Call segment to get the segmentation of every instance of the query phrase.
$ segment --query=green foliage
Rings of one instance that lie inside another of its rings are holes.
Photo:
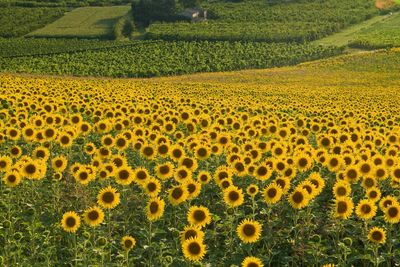
[[[39,55],[45,55],[61,53],[75,52],[84,51],[105,49],[119,47],[133,44],[131,42],[111,41],[107,40],[63,39],[54,38],[50,39],[36,38],[21,38],[15,39],[0,39],[0,57],[8,58],[15,57]]]
[[[133,35],[132,34],[135,29],[135,27],[132,15],[133,14],[129,13],[124,16],[120,18],[117,22],[114,27],[114,39],[116,40],[120,40],[126,38],[128,38]]]
[[[322,1],[314,0],[272,3],[262,0],[253,0],[235,3],[223,1],[204,2],[201,6],[209,12],[209,21],[202,23],[177,22],[173,23],[153,23],[148,30],[147,38],[151,39],[182,40],[249,40],[275,42],[280,41],[293,41],[300,42],[318,39],[337,31],[352,24],[358,23],[377,14],[378,10],[374,6],[372,1],[366,0],[349,1],[345,0],[332,0]]]
[[[22,36],[32,31],[44,26],[62,16],[66,10],[62,8],[32,8],[10,7],[0,7],[0,37],[15,37]]]
[[[104,50],[57,54],[44,56],[31,56],[0,59],[0,70],[10,72],[22,72],[48,74],[87,76],[132,77],[147,77],[165,75],[173,75],[200,72],[226,71],[253,68],[264,68],[296,64],[300,62],[314,60],[340,53],[340,49],[329,47],[325,48],[308,44],[282,44],[227,42],[145,42],[134,42],[129,46]]]
[[[75,9],[53,23],[28,35],[31,37],[47,37],[70,38],[91,38],[114,39],[114,27],[118,20],[130,11],[130,6],[113,6],[111,7],[83,7]]]
[[[65,6],[71,7],[94,6],[103,6],[118,5],[129,4],[133,1],[129,0],[55,0],[57,1],[49,0],[0,0],[0,7],[8,7],[12,6],[27,7],[67,7]]]
[[[391,47],[400,46],[400,12],[392,15],[387,19],[359,32],[350,43],[349,46],[355,48],[373,49],[386,48]]]

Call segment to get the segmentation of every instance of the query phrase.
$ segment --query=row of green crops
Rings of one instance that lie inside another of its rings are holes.
[[[93,50],[119,47],[134,44],[138,42],[100,40],[72,39],[62,39],[54,38],[50,39],[36,38],[12,38],[8,39],[0,39],[0,57],[6,57],[4,58],[37,55],[41,55],[72,52]]]
[[[375,49],[391,47],[400,46],[400,13],[396,13],[388,17],[387,19],[377,23],[371,27],[363,30],[358,33],[355,37],[353,41],[348,45],[351,47],[358,48]]]
[[[264,68],[296,64],[300,62],[313,60],[337,54],[341,52],[339,48],[314,46],[310,44],[251,43],[231,42],[142,42],[129,46],[104,50],[68,53],[40,56],[31,56],[0,59],[0,70],[8,72],[21,72],[26,73],[86,76],[133,77],[148,77],[164,75],[173,75],[200,72],[226,71],[253,68]]]
[[[0,37],[13,37],[22,36],[32,31],[42,27],[51,22],[62,16],[66,10],[62,8],[32,8],[10,7],[0,7]]]
[[[259,0],[253,0],[236,3],[221,1],[204,3],[203,8],[208,11],[209,17],[208,22],[198,23],[181,22],[169,23],[153,23],[148,30],[147,38],[152,39],[183,40],[249,40],[275,42],[284,42],[291,41],[300,42],[317,39],[338,31],[343,28],[375,16],[378,12],[371,1],[366,0],[348,1],[344,0],[336,1],[331,0],[325,1],[319,1],[313,0],[274,4]]]

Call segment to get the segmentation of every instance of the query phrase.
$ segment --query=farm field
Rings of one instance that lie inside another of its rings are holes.
[[[340,54],[341,49],[334,47],[325,47],[308,44],[298,44],[230,42],[212,42],[140,41],[128,42],[120,47],[106,47],[110,42],[97,42],[98,48],[86,51],[23,56],[15,56],[20,49],[21,53],[32,51],[37,51],[36,47],[54,49],[54,43],[50,42],[40,46],[37,41],[33,42],[21,41],[12,52],[8,49],[10,43],[0,41],[0,51],[10,55],[0,58],[0,70],[6,72],[86,76],[127,77],[147,77],[173,75],[201,72],[223,71],[254,68],[263,68],[290,65]],[[73,41],[66,41],[58,48],[62,50],[87,49],[91,43],[95,48],[96,42],[92,43]],[[111,43],[117,45],[116,41]],[[100,49],[104,45],[105,49]]]
[[[0,149],[1,153],[0,214],[0,259],[3,266],[29,265],[40,262],[47,266],[73,265],[128,266],[315,266],[391,266],[400,261],[398,230],[400,219],[399,189],[400,183],[399,140],[399,70],[400,49],[348,55],[306,63],[293,67],[148,79],[117,79],[67,78],[1,74],[0,79],[2,129]]]
[[[400,46],[400,13],[395,13],[390,16],[386,19],[375,24],[373,26],[360,31],[354,36],[352,42],[350,43],[350,47],[371,49],[375,49],[391,47]]]
[[[114,26],[118,20],[130,11],[130,6],[113,6],[111,7],[83,7],[72,10],[56,21],[27,35],[29,37],[52,37],[73,38],[77,38],[77,37],[90,39],[94,38],[101,39],[113,39]]]
[[[0,7],[0,37],[19,37],[24,35],[32,31],[40,28],[62,16],[66,10],[65,8],[42,8],[6,7]]]
[[[318,39],[338,31],[353,24],[361,22],[379,14],[372,1],[366,0],[352,1],[350,5],[348,0],[309,1],[277,2],[258,0],[250,1],[239,1],[235,2],[223,1],[204,2],[201,7],[210,14],[208,20],[200,23],[180,22],[171,23],[161,22],[152,23],[147,30],[146,38],[153,39],[180,40],[224,40],[233,41],[237,40],[279,42],[304,42]]]

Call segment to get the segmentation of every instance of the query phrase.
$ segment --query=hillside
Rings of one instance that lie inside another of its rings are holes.
[[[0,74],[1,121],[4,131],[0,133],[1,217],[0,259],[3,266],[29,266],[33,265],[62,266],[67,264],[113,266],[246,266],[250,262],[262,266],[380,266],[384,263],[393,266],[400,261],[398,229],[400,207],[398,193],[400,182],[399,147],[400,107],[400,53],[398,49],[349,55],[284,68],[145,79],[119,79],[60,77]]]

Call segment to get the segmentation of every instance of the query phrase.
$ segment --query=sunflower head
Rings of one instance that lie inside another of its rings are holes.
[[[61,227],[62,227],[64,231],[68,232],[75,233],[80,226],[80,219],[79,215],[76,212],[71,211],[64,213],[64,214],[61,221]]]
[[[252,243],[257,242],[261,234],[261,224],[258,222],[253,220],[245,219],[239,225],[236,230],[239,237],[244,243]]]
[[[85,222],[85,223],[92,227],[93,227],[97,226],[103,222],[104,218],[104,213],[99,207],[95,206],[85,210],[83,217]]]
[[[134,237],[127,235],[129,236],[124,236],[121,241],[121,244],[124,250],[129,251],[134,248],[135,244],[136,246],[136,241]]]
[[[206,253],[206,248],[202,241],[203,240],[199,238],[195,238],[191,237],[183,242],[182,245],[182,250],[185,258],[189,260],[190,261],[198,261],[202,260]]]
[[[386,241],[386,231],[382,228],[378,227],[374,227],[369,231],[368,235],[368,239],[372,242],[378,244],[384,244]]]

